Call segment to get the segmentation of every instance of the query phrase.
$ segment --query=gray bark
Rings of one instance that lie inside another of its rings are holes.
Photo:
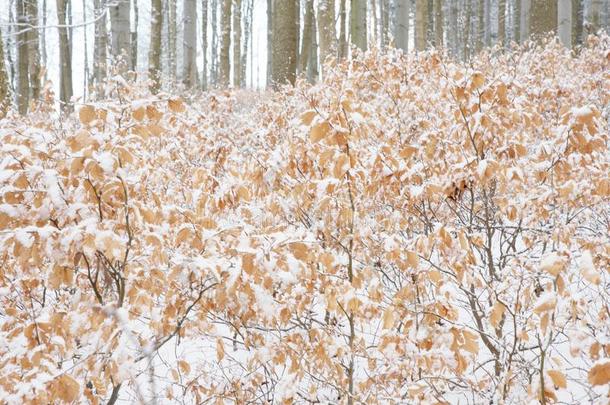
[[[197,32],[196,28],[197,24],[197,9],[196,0],[184,0],[183,5],[183,24],[184,29],[183,48],[183,82],[186,87],[191,88],[197,86],[198,81],[197,78],[198,75],[196,59],[197,53]]]
[[[351,0],[350,23],[350,33],[351,41],[354,45],[362,50],[367,50],[367,4],[366,0]]]
[[[410,15],[410,0],[396,0],[395,20],[393,25],[394,27],[394,38],[396,47],[403,50],[404,52],[408,52],[409,41]]]
[[[563,45],[568,48],[572,48],[572,0],[558,0],[558,32],[559,38]]]

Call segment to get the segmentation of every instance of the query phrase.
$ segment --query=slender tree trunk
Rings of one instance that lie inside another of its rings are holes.
[[[202,50],[202,72],[201,87],[204,91],[207,90],[207,34],[208,8],[208,0],[201,0],[202,20],[201,36]]]
[[[247,74],[246,76],[248,61],[248,57],[250,50],[250,43],[252,36],[252,22],[253,4],[253,0],[246,0],[245,6],[244,8],[245,12],[244,19],[244,32],[243,51],[241,55],[240,66],[240,81],[239,86],[245,88],[247,85]]]
[[[112,42],[112,53],[115,59],[123,53],[130,59],[126,61],[126,68],[131,66],[131,62],[130,57],[131,53],[130,36],[130,0],[118,0],[108,3],[110,7]]]
[[[72,74],[72,64],[70,43],[71,39],[69,36],[68,29],[66,26],[66,20],[69,4],[69,0],[57,0],[56,4],[57,8],[57,16],[60,27],[58,27],[59,39],[59,49],[61,65],[60,68],[60,99],[62,103],[62,108],[65,112],[71,110],[71,99],[73,95]]]
[[[103,0],[94,0],[94,5],[96,18],[95,27],[94,52],[95,57],[94,66],[94,79],[96,83],[98,95],[103,97],[103,83],[106,77],[107,61],[107,37],[106,14],[106,9]]]
[[[312,30],[313,34],[310,46],[307,69],[307,78],[310,83],[315,83],[319,75],[318,68],[318,49],[317,38],[315,34],[317,29],[317,23],[314,11],[312,6]]]
[[[138,65],[138,33],[139,17],[139,13],[138,0],[132,0],[134,15],[134,31],[131,32],[131,69],[136,72]]]
[[[332,55],[335,55],[336,49],[335,22],[335,5],[334,0],[320,0],[318,4],[318,13],[317,24],[319,36],[319,56],[322,67],[322,73],[324,72],[323,65],[327,58]]]
[[[514,25],[513,36],[516,43],[520,43],[521,41],[521,19],[522,9],[521,0],[515,0],[514,15]]]
[[[234,87],[240,87],[241,83],[241,40],[242,34],[241,23],[242,17],[241,13],[242,5],[242,0],[233,0],[233,29],[232,27],[233,35],[233,79]]]
[[[484,4],[485,8],[484,26],[483,27],[484,31],[485,45],[487,47],[491,46],[491,5],[490,0],[485,0]]]
[[[166,0],[168,8],[168,57],[169,75],[172,80],[177,80],[177,9],[176,11],[177,5],[176,0]]]
[[[396,0],[395,19],[393,26],[394,28],[394,38],[396,47],[403,50],[405,53],[408,52],[409,43],[410,15],[410,6],[411,0]]]
[[[351,43],[362,50],[367,50],[367,4],[366,0],[351,0],[350,23],[350,31]]]
[[[448,39],[450,47],[454,56],[457,56],[459,52],[458,41],[458,7],[457,0],[450,0],[449,17],[449,26]]]
[[[16,5],[16,13],[17,21],[20,25],[18,26],[17,45],[17,60],[18,64],[17,71],[17,104],[19,113],[26,114],[29,106],[29,93],[30,85],[29,85],[28,36],[29,30],[23,28],[27,24],[28,18],[25,0],[17,0]]]
[[[297,27],[294,23],[298,12],[298,0],[275,0],[273,10],[273,53],[272,76],[272,83],[275,88],[287,83],[294,84],[296,78],[297,56],[298,43],[297,42]]]
[[[583,29],[584,9],[583,0],[572,0],[572,31],[573,29],[572,35],[573,47],[575,47],[582,44],[583,40]]]
[[[152,93],[157,93],[159,91],[161,84],[161,42],[163,23],[163,7],[162,0],[151,0],[151,27],[150,36],[149,59],[149,75],[152,82],[151,89]]]
[[[428,29],[427,25],[428,21],[428,0],[416,0],[415,32],[415,46],[417,51],[422,51],[426,49],[427,45],[427,33]]]
[[[231,0],[222,0],[220,28],[221,36],[219,66],[219,82],[222,87],[228,88],[230,84],[230,60],[231,38]]]
[[[434,13],[435,35],[435,46],[438,48],[442,48],[444,43],[443,40],[443,29],[444,25],[443,18],[443,2],[440,0],[434,0]]]
[[[197,23],[197,0],[184,0],[183,5],[183,25],[184,29],[183,46],[183,83],[188,88],[192,88],[196,87],[198,82],[197,78],[198,74],[196,61],[197,57],[197,33],[196,29]]]
[[[464,26],[465,28],[463,42],[463,54],[465,60],[469,60],[471,52],[471,48],[470,43],[471,45],[472,17],[472,0],[466,0],[466,9],[465,22]]]
[[[30,96],[32,100],[38,100],[40,95],[40,74],[41,70],[40,65],[40,46],[38,29],[31,29],[27,31],[28,53],[28,69],[31,92]],[[27,18],[30,25],[34,26],[38,26],[38,0],[29,0],[26,5],[27,11]]]
[[[347,57],[348,46],[347,43],[347,21],[346,0],[339,0],[340,4],[339,13],[340,23],[340,27],[338,49],[338,56],[340,60]]]
[[[531,8],[532,0],[521,0],[520,19],[520,38],[522,42],[526,41],[530,35]]]
[[[485,43],[485,24],[484,20],[485,16],[485,0],[477,0],[477,30],[476,53],[480,52],[483,48]]]
[[[603,0],[590,0],[589,8],[588,9],[587,17],[588,27],[587,34],[596,34],[600,30],[601,26],[601,13],[603,6]]]
[[[560,40],[567,48],[572,48],[572,0],[558,0],[558,32]]]
[[[46,67],[47,65],[46,37],[47,15],[46,11],[47,9],[47,0],[43,0],[42,4],[42,8],[43,12],[41,13],[42,17],[42,26],[40,30],[40,54],[41,66]],[[48,69],[44,69],[44,77],[43,82],[46,82],[46,77]]]
[[[6,68],[4,56],[4,45],[2,37],[2,33],[0,29],[0,119],[4,118],[11,104],[10,85],[8,75]]]
[[[315,35],[313,28],[314,19],[313,0],[305,0],[304,9],[304,19],[302,39],[301,49],[300,53],[299,62],[299,72],[306,72],[308,66],[311,48],[312,40]]]
[[[556,33],[557,29],[557,1],[537,0],[531,0],[530,34],[535,37],[539,37],[548,34],[549,32]]]
[[[498,43],[502,46],[506,46],[506,0],[499,0],[498,5]]]
[[[267,0],[267,6],[266,10],[267,20],[267,71],[266,69],[267,77],[267,86],[271,85],[272,81],[273,55],[273,14],[274,0]]]
[[[219,44],[218,31],[218,0],[211,0],[210,2],[211,24],[212,39],[211,44],[212,47],[210,52],[211,56],[210,84],[215,87],[218,83],[218,58],[219,54],[218,49]]]
[[[91,77],[89,67],[88,46],[89,48],[87,31],[86,27],[83,31],[84,47],[84,55],[83,78],[83,99],[87,100],[91,82]],[[86,0],[82,0],[83,14],[83,21],[87,21],[88,16],[87,13],[87,7]]]

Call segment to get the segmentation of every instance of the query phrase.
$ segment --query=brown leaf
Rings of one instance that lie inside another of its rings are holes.
[[[96,119],[96,112],[94,107],[90,105],[84,105],[79,111],[79,118],[81,122],[85,125],[89,125],[92,121]]]
[[[559,388],[565,388],[567,387],[567,383],[565,375],[560,371],[554,370],[548,370],[547,372],[549,376],[553,382],[554,385]]]
[[[589,382],[593,385],[602,385],[610,383],[610,360],[605,360],[604,362],[600,362],[591,368],[588,374],[588,378]]]
[[[325,122],[320,123],[315,125],[311,128],[309,136],[310,140],[312,143],[316,143],[325,138],[329,133],[331,128],[329,123],[325,121]]]

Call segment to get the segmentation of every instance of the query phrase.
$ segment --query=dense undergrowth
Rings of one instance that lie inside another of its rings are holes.
[[[485,54],[465,65],[433,51],[417,55],[374,51],[326,69],[324,82],[314,86],[302,83],[249,105],[258,95],[216,91],[187,102],[173,95],[150,96],[141,86],[118,80],[108,82],[109,100],[78,107],[75,115],[59,120],[52,111],[39,110],[26,117],[9,116],[0,123],[0,398],[10,403],[107,403],[119,400],[195,403],[530,403],[607,403],[610,387],[610,147],[608,129],[610,94],[610,38],[592,38],[576,56],[553,42],[503,53]]]

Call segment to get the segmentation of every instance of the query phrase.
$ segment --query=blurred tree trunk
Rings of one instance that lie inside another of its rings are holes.
[[[520,20],[520,39],[522,43],[527,40],[530,34],[531,9],[531,4],[532,0],[521,0],[520,14],[519,16]]]
[[[130,14],[130,0],[117,0],[117,1],[109,3],[110,7],[112,43],[112,53],[115,59],[123,53],[130,59],[125,60],[126,65],[122,68],[126,69],[131,66],[131,62],[130,57],[131,53]]]
[[[299,64],[298,71],[302,73],[306,72],[309,61],[310,54],[311,48],[312,40],[315,35],[313,28],[314,19],[313,14],[314,13],[313,6],[313,0],[305,0],[304,7],[304,21],[303,28],[302,41],[299,59]]]
[[[201,34],[202,58],[202,70],[201,87],[203,91],[207,90],[207,33],[208,9],[208,0],[201,0],[202,19]]]
[[[434,0],[434,19],[435,29],[434,27],[435,33],[435,46],[439,48],[443,47],[444,43],[443,42],[443,35],[444,37],[443,31],[444,23],[443,10],[442,8],[444,3],[440,0]]]
[[[169,77],[173,80],[177,80],[177,9],[177,5],[176,0],[165,0],[168,8],[167,12],[168,20],[168,55]]]
[[[161,85],[161,42],[163,23],[163,7],[162,0],[151,0],[151,27],[150,36],[149,59],[149,75],[152,82],[151,91],[156,94],[160,89]]]
[[[514,40],[517,44],[521,42],[521,12],[522,14],[521,5],[521,0],[515,0],[514,10],[514,14],[513,18],[514,22],[513,31],[513,36]]]
[[[72,73],[71,42],[66,25],[67,12],[69,4],[69,0],[56,0],[57,11],[59,40],[60,66],[60,99],[62,103],[62,108],[65,112],[71,110],[71,99],[73,95]]]
[[[28,68],[30,88],[31,92],[30,99],[37,101],[40,95],[40,75],[41,71],[40,62],[40,44],[39,40],[38,29],[33,28],[28,30],[27,34],[28,50]],[[29,0],[26,6],[28,23],[34,27],[38,26],[38,0]]]
[[[499,0],[498,5],[498,42],[503,48],[506,44],[506,0]]]
[[[2,119],[6,114],[11,105],[10,86],[7,69],[6,68],[4,56],[4,45],[2,37],[2,33],[0,29],[0,119]]]
[[[340,26],[338,49],[338,55],[339,59],[347,58],[347,53],[348,49],[346,33],[347,27],[347,21],[346,0],[339,0],[340,4],[339,12]]]
[[[534,37],[539,37],[548,34],[549,32],[556,33],[557,29],[557,1],[537,0],[531,0],[530,25],[530,34]]]
[[[131,68],[133,71],[137,71],[138,61],[138,33],[139,17],[139,13],[138,0],[132,0],[134,15],[134,30],[131,34]]]
[[[29,54],[28,49],[28,34],[29,30],[25,28],[28,20],[26,5],[25,0],[16,0],[16,16],[18,25],[17,27],[18,33],[16,38],[17,40],[17,90],[16,99],[19,113],[26,114],[28,109],[29,101],[29,92],[30,88],[29,81],[29,63],[28,58]]]
[[[573,47],[575,47],[582,44],[583,38],[583,29],[584,9],[583,0],[572,0],[572,43]]]
[[[239,86],[245,88],[247,85],[247,77],[248,55],[251,49],[252,31],[253,0],[246,0],[246,4],[244,8],[245,13],[244,18],[244,32],[243,51],[241,55],[240,68],[240,81]]]
[[[242,34],[241,26],[241,22],[242,18],[241,14],[242,2],[241,0],[233,0],[233,22],[232,26],[233,36],[233,87],[240,87],[241,83],[241,32]]]
[[[267,0],[267,6],[266,10],[267,18],[267,68],[266,72],[267,74],[267,86],[271,85],[272,81],[273,55],[273,14],[274,0]]]
[[[483,48],[485,43],[485,0],[477,0],[477,32],[476,39],[477,37],[476,46],[476,53],[480,52]]]
[[[336,49],[335,18],[335,4],[334,0],[319,0],[318,5],[318,13],[317,24],[319,36],[319,56],[321,64],[323,65],[329,55],[335,55]]]
[[[471,42],[472,20],[472,0],[466,0],[465,22],[464,27],[465,27],[464,31],[463,46],[463,56],[464,60],[469,60],[471,52]]]
[[[94,80],[96,84],[98,95],[103,97],[103,83],[106,77],[107,61],[107,45],[106,8],[103,0],[94,0],[94,6],[96,19],[95,24],[94,53]]]
[[[367,4],[366,0],[351,0],[350,21],[350,31],[351,43],[362,50],[367,50]]]
[[[459,54],[458,37],[458,7],[457,0],[450,0],[449,13],[449,24],[447,36],[448,36],[449,47],[452,51],[452,55],[456,56]]]
[[[428,0],[416,0],[415,32],[415,45],[417,51],[422,51],[426,49],[427,43],[427,33],[428,29],[427,25],[428,19]]]
[[[591,0],[588,8],[587,19],[588,24],[587,28],[587,34],[596,34],[601,28],[601,12],[604,5],[602,0]]]
[[[396,0],[395,6],[394,21],[393,27],[394,29],[394,39],[396,47],[403,50],[405,53],[408,52],[409,43],[410,15],[410,6],[411,0]]]
[[[220,39],[219,75],[219,83],[223,88],[228,88],[230,84],[230,60],[231,38],[231,0],[222,0],[221,10],[220,31],[221,38]]]
[[[211,30],[212,36],[211,43],[210,80],[210,85],[215,87],[218,83],[218,56],[219,58],[218,49],[219,44],[218,31],[218,17],[217,19],[218,11],[218,0],[211,0],[209,4],[210,4],[210,10],[208,11],[211,15]]]
[[[315,83],[319,76],[318,67],[318,51],[317,36],[315,35],[317,28],[317,23],[316,19],[315,14],[312,6],[312,31],[313,33],[309,53],[307,69],[307,78],[310,83]]]
[[[183,28],[184,32],[183,43],[183,73],[182,78],[184,85],[188,88],[193,88],[197,86],[198,82],[197,57],[197,7],[196,0],[184,0],[183,5]]]
[[[564,46],[568,48],[572,48],[572,0],[558,0],[558,33],[560,40]]]
[[[298,0],[275,0],[273,7],[273,46],[272,85],[276,88],[287,83],[294,84],[296,78],[297,56],[298,49],[297,34],[298,27],[295,22],[298,11]]]

